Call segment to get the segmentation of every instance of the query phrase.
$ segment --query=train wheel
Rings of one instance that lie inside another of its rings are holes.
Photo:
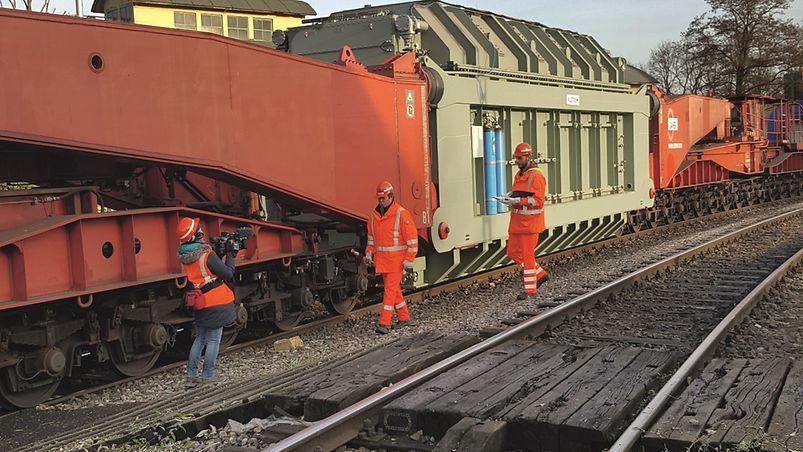
[[[235,324],[225,327],[221,338],[220,349],[222,351],[231,346],[236,340],[241,329],[245,327],[248,319],[248,312],[242,303],[236,303],[236,309]]]
[[[328,291],[323,300],[326,308],[330,313],[337,315],[342,315],[347,314],[352,311],[358,299],[356,296],[348,296],[345,289],[335,289]]]
[[[240,328],[236,326],[230,326],[224,328],[221,339],[220,344],[220,351],[224,351],[233,344],[236,340],[239,334]]]
[[[284,316],[282,320],[274,320],[274,323],[279,330],[284,331],[289,331],[295,328],[300,322],[302,314],[301,312],[296,312],[294,313],[283,313]]]
[[[163,347],[170,337],[164,326],[158,323],[149,323],[129,322],[123,324],[121,338],[110,344],[110,365],[113,370],[124,376],[139,376],[150,370],[155,364],[161,354]]]
[[[0,404],[12,409],[33,407],[49,399],[57,389],[63,377],[66,367],[66,360],[62,351],[55,347],[41,350],[24,358],[16,364],[0,369]]]
[[[282,300],[281,305],[281,319],[275,319],[273,322],[278,329],[282,331],[289,331],[295,328],[299,324],[302,317],[304,304],[294,297],[290,297]],[[311,293],[309,295],[311,298]]]
[[[151,352],[137,355],[130,360],[126,360],[123,354],[119,352],[111,352],[110,365],[113,370],[123,376],[140,376],[152,369],[161,354],[161,350],[152,350]]]

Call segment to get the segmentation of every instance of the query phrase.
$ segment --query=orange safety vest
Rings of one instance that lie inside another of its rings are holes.
[[[411,214],[394,201],[382,217],[375,209],[371,213],[369,219],[366,253],[373,254],[376,273],[401,272],[403,261],[413,262],[418,252],[418,234]]]
[[[183,264],[185,272],[189,282],[193,284],[194,288],[199,289],[204,292],[201,302],[201,306],[205,308],[227,304],[233,302],[235,297],[231,289],[214,275],[210,270],[207,263],[208,257],[213,251],[210,250],[202,255],[198,260],[189,264]],[[204,287],[211,287],[209,291],[205,291]],[[207,285],[212,284],[212,286]]]
[[[539,233],[545,230],[544,208],[546,188],[546,181],[540,168],[536,166],[527,169],[523,173],[520,171],[515,174],[512,190],[514,192],[524,192],[533,193],[533,196],[521,197],[519,203],[511,205],[511,214],[509,226],[509,233]]]

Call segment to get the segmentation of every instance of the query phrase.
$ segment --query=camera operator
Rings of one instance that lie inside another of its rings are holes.
[[[235,297],[232,291],[223,281],[232,279],[235,267],[236,246],[227,247],[225,265],[215,253],[210,245],[205,242],[199,219],[183,217],[179,222],[176,232],[181,244],[177,253],[178,259],[182,263],[189,282],[202,293],[195,306],[196,336],[189,354],[186,385],[192,386],[198,383],[212,382],[217,379],[214,372],[222,334],[223,327],[235,323]],[[201,353],[205,347],[203,371],[200,380],[197,375]]]

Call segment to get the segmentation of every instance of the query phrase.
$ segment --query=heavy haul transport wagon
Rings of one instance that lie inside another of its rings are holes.
[[[278,48],[325,61],[337,60],[342,44],[348,44],[359,62],[367,66],[379,65],[396,53],[419,48],[429,95],[403,98],[414,114],[400,117],[401,123],[420,120],[415,112],[428,109],[432,180],[437,187],[438,205],[428,229],[429,243],[436,253],[428,254],[418,268],[426,268],[424,282],[431,283],[496,265],[503,261],[508,219],[505,209],[491,198],[508,191],[516,168],[512,163],[512,149],[523,140],[532,143],[548,183],[546,219],[550,231],[541,241],[540,252],[552,252],[618,234],[627,218],[627,212],[652,206],[649,154],[650,99],[644,86],[634,90],[626,81],[627,66],[623,59],[611,57],[592,37],[438,2],[411,2],[353,10],[335,14],[318,22],[273,35]],[[400,151],[404,153],[428,152],[427,143]],[[411,194],[402,186],[402,201]]]
[[[399,202],[413,213],[421,241],[415,265],[415,285],[429,285],[504,264],[508,215],[492,196],[508,191],[512,180],[511,149],[521,141],[532,142],[548,182],[547,227],[538,251],[551,252],[609,237],[629,226],[662,221],[686,207],[679,188],[718,186],[693,199],[696,208],[710,201],[723,208],[800,192],[798,141],[789,138],[800,132],[800,106],[750,98],[738,103],[696,96],[668,100],[655,88],[627,83],[632,70],[588,36],[429,0],[349,11],[274,36],[277,50],[207,34],[0,10],[0,40],[19,43],[0,52],[0,182],[25,183],[0,195],[0,401],[9,406],[33,406],[50,396],[63,378],[81,374],[87,366],[108,365],[125,376],[147,372],[163,351],[190,334],[191,313],[181,304],[185,281],[175,254],[174,228],[181,216],[199,216],[209,237],[247,226],[256,233],[239,255],[235,286],[239,325],[226,331],[224,342],[231,344],[240,328],[292,330],[310,305],[320,302],[334,313],[347,313],[372,285],[372,276],[351,250],[365,247],[365,224],[379,179],[393,182]],[[733,134],[731,106],[740,112],[743,134]],[[759,138],[768,121],[778,126]]]

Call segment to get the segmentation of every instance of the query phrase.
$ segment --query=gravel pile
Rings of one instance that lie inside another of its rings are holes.
[[[446,333],[475,333],[484,328],[500,326],[500,320],[516,318],[518,312],[538,310],[538,303],[516,301],[516,295],[522,290],[521,275],[513,275],[489,283],[477,284],[459,292],[441,296],[411,305],[411,315],[415,325],[409,328],[394,330],[384,337],[373,332],[377,316],[350,319],[340,324],[303,334],[304,348],[288,352],[275,352],[271,346],[256,347],[223,355],[219,359],[217,369],[222,384],[231,385],[260,376],[274,375],[302,366],[318,364],[384,344],[401,336],[408,336],[424,331],[436,331]],[[664,257],[752,223],[803,206],[803,202],[783,206],[763,207],[713,220],[704,220],[671,232],[663,232],[545,266],[551,279],[539,291],[537,301],[562,302]],[[67,417],[70,411],[83,408],[135,402],[147,403],[173,396],[183,391],[184,368],[86,396],[63,404],[39,409],[62,410]],[[266,446],[255,441],[253,429],[235,430],[228,426],[190,441],[176,442],[168,438],[161,444],[152,448],[139,444],[116,447],[115,450],[219,450],[224,446]]]

